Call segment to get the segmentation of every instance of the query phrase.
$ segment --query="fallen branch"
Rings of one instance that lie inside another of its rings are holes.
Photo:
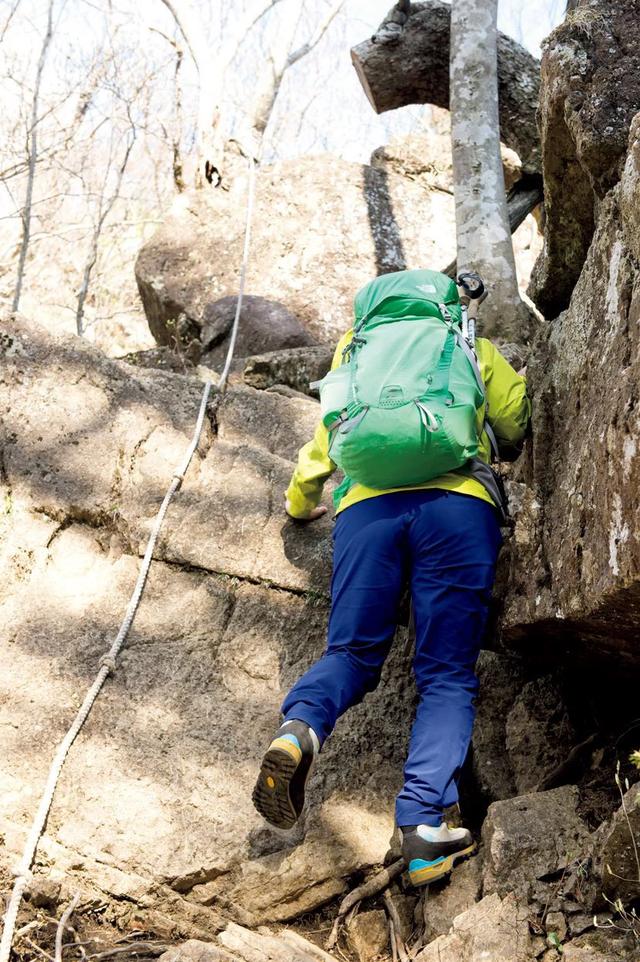
[[[55,962],[54,957],[49,954],[29,938],[24,937],[24,942],[38,954],[42,956],[50,962]]]
[[[363,899],[375,896],[385,889],[405,868],[404,859],[400,859],[383,869],[351,892],[343,899],[326,945],[327,951],[331,951],[337,943],[340,924],[345,915]]]
[[[409,104],[430,104],[449,109],[449,45],[451,6],[439,0],[411,4],[411,12],[404,29],[397,25],[393,43],[375,42],[378,34],[354,47],[351,52],[352,61],[364,91],[377,114]],[[536,120],[540,81],[540,62],[505,34],[498,36],[498,73],[501,140],[518,153],[525,169],[529,172],[541,170],[540,143]]]
[[[118,948],[113,948],[102,952],[86,955],[87,962],[90,960],[97,960],[115,957],[124,953],[137,953],[143,951],[148,955],[160,955],[169,950],[171,946],[165,943],[132,941],[129,945],[124,945]]]

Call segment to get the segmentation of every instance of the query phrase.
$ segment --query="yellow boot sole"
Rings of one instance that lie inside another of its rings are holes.
[[[409,878],[411,883],[414,887],[418,887],[430,884],[452,872],[457,863],[465,860],[476,852],[477,847],[474,842],[472,845],[440,860],[436,860],[433,864],[426,864],[413,870],[409,869]]]

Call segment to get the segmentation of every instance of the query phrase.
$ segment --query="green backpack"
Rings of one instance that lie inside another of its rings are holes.
[[[457,287],[452,279],[441,273],[429,270],[414,270],[381,275],[361,289],[355,298],[355,322],[352,340],[343,353],[343,363],[319,381],[322,419],[329,432],[329,455],[350,479],[378,490],[423,483],[461,466],[477,455],[479,446],[477,412],[486,395],[475,356],[461,330],[462,314]]]

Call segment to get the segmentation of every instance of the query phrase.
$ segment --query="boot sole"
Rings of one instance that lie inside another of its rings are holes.
[[[428,885],[438,880],[451,873],[460,861],[464,861],[476,853],[477,847],[475,843],[469,847],[451,855],[438,860],[431,864],[427,864],[419,869],[413,871],[409,870],[409,879],[414,888]]]
[[[269,749],[263,759],[259,775],[252,796],[253,804],[261,816],[272,825],[281,829],[289,829],[294,826],[300,815],[293,804],[290,793],[291,782],[300,762],[302,752],[290,743],[281,746],[274,743]]]

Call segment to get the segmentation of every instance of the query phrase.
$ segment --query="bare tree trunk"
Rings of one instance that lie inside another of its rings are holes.
[[[184,167],[181,148],[183,123],[182,108],[182,98],[180,84],[180,73],[184,57],[184,50],[175,40],[155,28],[150,28],[165,39],[176,52],[176,62],[174,70],[174,126],[171,136],[172,158],[172,169],[174,185],[178,193],[182,193],[186,188],[184,177]],[[163,132],[168,139],[170,138],[163,126]]]
[[[196,135],[197,163],[195,181],[198,188],[207,183],[217,186],[222,178],[224,151],[224,132],[223,117],[225,76],[244,39],[265,13],[282,0],[259,0],[235,26],[234,31],[217,54],[211,49],[206,37],[203,24],[194,11],[187,0],[161,0],[172,15],[183,36],[198,73],[198,111]]]
[[[509,222],[500,149],[497,70],[497,0],[452,0],[450,59],[450,101],[458,263],[460,269],[473,269],[482,274],[490,294],[482,310],[483,327],[485,335],[520,341],[527,340],[530,334],[531,314],[519,296]]]
[[[106,166],[90,248],[85,264],[81,285],[78,294],[76,310],[76,330],[78,335],[82,336],[85,330],[84,319],[84,309],[92,273],[98,258],[98,246],[103,227],[106,220],[120,194],[123,178],[136,137],[136,129],[129,113],[131,124],[129,136],[123,158],[117,172],[116,181],[113,191],[109,197],[105,198],[107,181],[111,167],[111,156]]]
[[[53,16],[54,0],[49,0],[47,15],[47,24],[37,65],[32,105],[30,129],[28,133],[29,153],[29,161],[27,177],[27,187],[24,207],[22,213],[22,238],[19,257],[14,297],[12,307],[13,311],[18,311],[21,296],[27,255],[30,241],[33,192],[37,159],[37,131],[39,120],[39,102],[42,78],[48,51],[53,35]]]
[[[205,181],[218,185],[222,166],[222,143],[219,131],[220,107],[222,92],[223,75],[219,65],[215,64],[214,56],[208,45],[202,23],[195,14],[187,0],[161,0],[172,15],[183,36],[198,73],[198,111],[196,129],[196,147],[197,153],[196,186],[202,186]]]

